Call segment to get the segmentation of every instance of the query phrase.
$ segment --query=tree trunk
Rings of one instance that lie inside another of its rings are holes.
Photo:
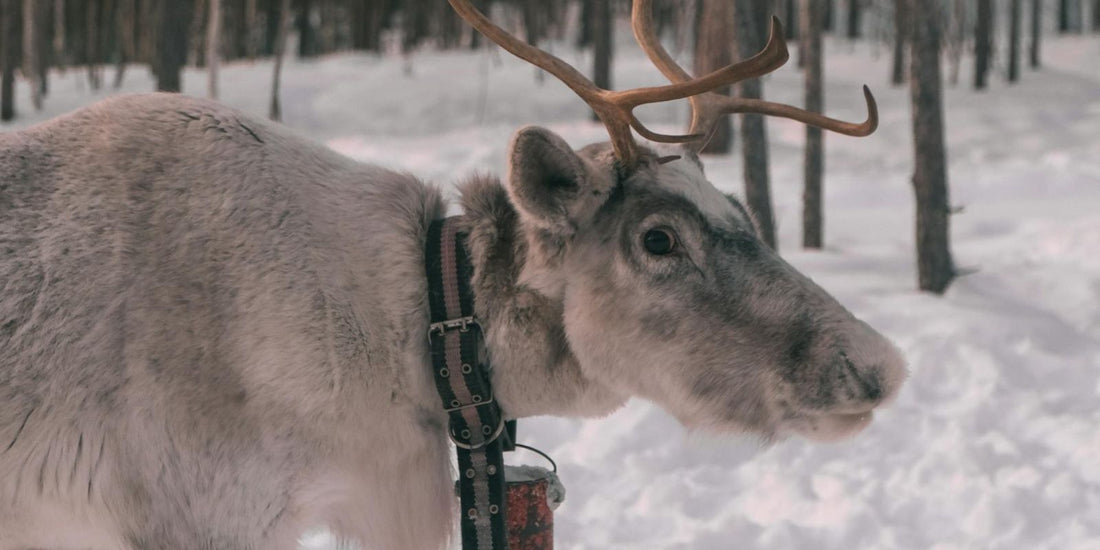
[[[906,10],[907,6],[908,0],[894,0],[894,39],[893,60],[891,81],[894,86],[899,86],[905,82],[906,69],[905,64],[905,52],[907,37],[911,23],[909,16]]]
[[[748,114],[742,117],[741,126],[745,195],[747,206],[758,224],[761,238],[770,247],[777,249],[776,232],[770,194],[770,187],[768,167],[768,147],[765,120],[762,115]],[[734,1],[738,59],[747,59],[763,48],[767,26],[767,0]],[[741,98],[758,99],[763,97],[762,79],[743,80],[738,86]]]
[[[825,0],[824,11],[822,26],[822,33],[831,33],[834,29],[835,5],[835,0]]]
[[[181,92],[181,71],[186,61],[188,46],[188,31],[190,27],[191,3],[172,0],[159,0],[157,8],[157,27],[159,31],[156,36],[157,78],[157,91]]]
[[[594,48],[593,82],[596,86],[606,89],[611,89],[611,66],[613,51],[613,33],[612,0],[592,0],[592,9],[591,38]],[[600,120],[593,111],[591,116],[594,121]]]
[[[952,87],[957,86],[961,68],[961,60],[965,46],[968,26],[966,4],[971,0],[952,0],[953,17],[949,17],[948,30],[948,36],[945,46],[947,51],[949,82]],[[906,10],[911,9],[908,0],[902,0],[906,6]]]
[[[779,0],[781,4],[785,4],[784,17],[785,38],[789,41],[794,41],[799,39],[799,12],[797,0]]]
[[[261,55],[274,55],[277,49],[276,45],[282,31],[280,22],[282,17],[280,10],[281,0],[267,0],[265,10],[265,20],[263,40],[263,46],[261,50]]]
[[[381,37],[384,20],[385,7],[382,2],[375,0],[358,0],[353,3],[351,15],[352,35],[352,46],[356,49],[377,52],[382,52]],[[480,34],[475,32],[472,36],[476,38]]]
[[[910,80],[915,153],[913,183],[916,199],[916,235],[919,289],[940,294],[945,291],[955,274],[949,246],[949,210],[940,64],[940,21],[937,10],[927,9],[927,2],[923,0],[909,0],[914,22],[911,37],[911,69]]]
[[[861,38],[862,26],[862,0],[848,0],[848,13],[847,22],[848,20],[847,34],[848,38],[853,39]],[[927,7],[931,10],[931,5]]]
[[[1030,66],[1034,69],[1038,69],[1041,65],[1040,53],[1041,49],[1042,13],[1042,0],[1031,0],[1031,33],[1029,49],[1029,58]]]
[[[1071,17],[1070,0],[1059,0],[1059,12],[1058,29],[1060,33],[1067,33],[1070,29]]]
[[[113,88],[117,90],[122,85],[127,63],[135,58],[137,48],[135,34],[136,0],[121,0],[117,5],[117,15],[116,20],[119,39],[119,49],[115,75],[113,82]]]
[[[0,0],[0,74],[0,121],[9,121],[15,117],[14,99],[15,89],[15,71],[19,59],[18,44],[20,25],[18,9],[18,0]]]
[[[36,111],[41,110],[42,104],[41,85],[39,81],[41,74],[39,70],[39,35],[40,31],[39,20],[41,16],[40,3],[35,0],[23,0],[22,14],[23,66],[22,71],[31,88],[32,105]]]
[[[257,0],[246,0],[244,10],[243,32],[245,36],[244,39],[244,49],[243,54],[249,59],[254,59],[257,54],[257,39],[258,35],[257,28],[259,23]]]
[[[280,14],[277,35],[274,45],[275,51],[275,59],[272,92],[269,114],[270,118],[275,121],[281,121],[281,110],[279,94],[282,67],[285,55],[287,37],[290,25],[292,21],[290,0],[280,0]]]
[[[696,38],[693,71],[695,75],[704,75],[732,63],[734,40],[734,0],[697,0],[701,3]],[[705,154],[726,154],[731,151],[733,143],[733,125],[730,117],[722,117],[717,122],[709,139],[701,151]],[[728,95],[731,91],[730,86],[714,90],[718,94]]]
[[[1091,17],[1091,23],[1092,31],[1095,32],[1100,33],[1100,0],[1092,0]]]
[[[191,3],[193,8],[190,28],[187,33],[188,39],[188,53],[186,57],[185,65],[189,62],[198,68],[206,68],[206,27],[209,16],[209,0],[192,0]]]
[[[92,90],[100,90],[102,83],[102,76],[99,66],[102,55],[99,42],[99,35],[101,4],[101,0],[86,0],[85,4],[87,9],[85,21],[86,27],[85,40],[86,44],[85,49],[86,55],[85,59],[89,84]]]
[[[296,20],[298,32],[298,55],[303,58],[317,56],[318,50],[316,31],[313,25],[311,14],[313,8],[313,4],[312,0],[299,0],[300,11],[297,15]]]
[[[803,224],[803,247],[810,249],[820,249],[823,245],[823,222],[822,187],[824,160],[823,131],[818,127],[806,125],[806,145],[804,165]],[[824,13],[823,0],[803,0],[803,25],[802,34],[806,52],[805,87],[805,108],[812,112],[823,112],[822,40],[821,36]]]
[[[1019,77],[1019,49],[1021,17],[1021,0],[1010,0],[1010,25],[1009,48],[1008,73],[1007,78],[1010,83],[1014,83],[1018,81]]]
[[[974,87],[978,90],[986,89],[987,84],[987,77],[992,49],[993,21],[993,9],[992,0],[977,0],[977,11],[975,31],[975,72]]]
[[[59,68],[63,69],[67,63],[66,48],[66,29],[65,18],[66,0],[55,0],[53,11],[53,50],[55,65]]]
[[[210,98],[218,98],[218,76],[220,60],[221,25],[222,19],[221,10],[222,0],[210,0],[209,7],[207,30],[206,58],[208,71],[208,84],[207,93]]]
[[[34,3],[38,10],[36,17],[36,41],[37,59],[33,69],[35,70],[39,96],[44,99],[48,94],[48,81],[49,71],[53,62],[51,29],[52,19],[52,2],[45,2],[39,1]]]

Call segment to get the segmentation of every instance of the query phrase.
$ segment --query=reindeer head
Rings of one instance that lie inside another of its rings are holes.
[[[466,20],[506,49],[559,77],[591,105],[607,126],[612,141],[575,151],[550,131],[532,126],[519,131],[511,144],[508,191],[526,232],[531,254],[522,281],[562,300],[565,336],[585,375],[595,382],[657,402],[689,426],[728,431],[749,431],[771,438],[794,432],[818,439],[832,439],[854,433],[869,424],[872,410],[895,395],[905,376],[904,361],[892,345],[762,243],[747,212],[735,198],[723,194],[707,181],[695,151],[717,117],[737,111],[778,115],[851,135],[868,135],[877,125],[874,100],[865,88],[870,116],[863,124],[849,124],[785,105],[720,96],[708,90],[772,71],[788,59],[777,19],[766,49],[752,58],[694,80],[673,62],[654,37],[647,0],[634,0],[634,29],[640,43],[673,85],[616,92],[599,89],[567,64],[508,35],[463,0],[449,0]],[[690,135],[668,136],[649,131],[630,112],[636,105],[689,97],[695,111]],[[664,156],[634,143],[631,128],[653,141],[684,143]]]

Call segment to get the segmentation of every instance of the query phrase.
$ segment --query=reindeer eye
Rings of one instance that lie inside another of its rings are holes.
[[[656,255],[665,255],[670,253],[675,249],[676,243],[674,235],[668,229],[651,229],[645,233],[643,240],[644,246],[649,253]]]

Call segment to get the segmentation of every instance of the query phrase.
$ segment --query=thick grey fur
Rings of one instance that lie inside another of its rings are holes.
[[[439,190],[410,176],[353,161],[215,103],[170,94],[115,98],[24,131],[0,135],[0,550],[39,548],[289,550],[309,527],[328,526],[342,539],[368,548],[430,550],[448,545],[455,519],[445,418],[430,380],[423,250],[427,225],[446,211]],[[508,183],[475,176],[461,186],[475,268],[476,310],[486,328],[496,394],[508,416],[607,414],[635,395],[656,401],[689,426],[775,438],[794,432],[824,439],[848,435],[867,425],[873,409],[895,394],[905,375],[904,363],[891,345],[761,244],[743,210],[713,189],[692,156],[660,166],[649,153],[629,178],[620,178],[606,143],[575,152],[546,129],[524,128],[511,143]],[[655,256],[642,247],[642,235],[658,226],[674,233],[675,254]]]

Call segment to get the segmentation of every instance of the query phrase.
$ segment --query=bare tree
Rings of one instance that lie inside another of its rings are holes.
[[[770,190],[768,148],[765,121],[761,115],[747,114],[742,117],[741,128],[745,194],[747,206],[756,220],[761,232],[761,240],[774,249],[778,248]],[[733,3],[738,53],[739,59],[747,59],[763,48],[769,17],[768,0],[739,0]],[[744,98],[760,100],[763,96],[763,84],[761,78],[742,80],[738,85],[739,95]]]
[[[292,21],[290,0],[281,0],[277,37],[275,41],[275,59],[272,92],[269,113],[269,118],[276,121],[281,121],[281,110],[279,94],[282,68],[285,54],[288,31]]]
[[[606,89],[611,89],[611,63],[613,52],[613,35],[614,25],[612,5],[612,0],[591,0],[592,17],[590,31],[594,51],[593,82],[596,86]],[[594,112],[590,115],[593,121],[600,121],[599,117]]]
[[[99,33],[102,7],[102,0],[86,0],[84,4],[86,9],[85,24],[85,59],[88,81],[92,90],[99,90],[102,85],[102,70],[100,66],[100,61],[102,56]]]
[[[944,49],[946,49],[948,64],[948,80],[951,86],[957,86],[959,79],[963,51],[966,44],[968,24],[967,17],[967,5],[970,0],[951,0],[951,7],[953,11],[953,16],[947,18],[947,36],[944,42]],[[906,2],[906,11],[911,7],[906,0],[901,0]]]
[[[909,17],[906,10],[907,6],[907,0],[894,0],[894,40],[893,59],[891,81],[894,86],[899,86],[905,82],[905,76],[907,72],[905,66],[905,48],[910,24]]]
[[[134,60],[137,55],[137,11],[136,0],[118,0],[116,6],[119,43],[118,56],[113,84],[113,89],[119,89],[122,84],[128,62]]]
[[[779,11],[776,15],[783,21],[785,33],[785,38],[789,41],[798,40],[800,25],[798,19],[799,15],[797,0],[777,0],[777,4]]]
[[[862,15],[863,9],[862,0],[848,0],[847,27],[847,38],[854,39],[861,37],[862,29]]]
[[[156,8],[157,31],[156,36],[156,63],[157,91],[176,92],[181,91],[181,70],[186,61],[188,46],[188,33],[191,15],[191,3],[172,0],[158,0]]]
[[[992,50],[993,30],[993,21],[994,17],[992,0],[977,0],[977,14],[975,24],[975,67],[974,88],[980,90],[985,89],[987,85],[987,78]]]
[[[916,199],[916,235],[919,289],[939,293],[944,292],[955,275],[949,244],[949,209],[940,64],[940,18],[938,10],[930,9],[926,0],[908,0],[914,22],[911,36],[911,67],[910,82],[915,153],[913,183]]]
[[[65,16],[66,0],[54,0],[53,15],[53,46],[54,62],[57,67],[64,68],[68,62],[65,54],[66,44],[66,33]]]
[[[1010,0],[1010,22],[1009,45],[1009,54],[1007,78],[1010,83],[1014,83],[1018,81],[1019,77],[1019,51],[1021,16],[1021,0]]]
[[[1029,51],[1029,56],[1030,66],[1034,69],[1040,68],[1041,63],[1040,54],[1042,23],[1042,0],[1031,0],[1031,33]]]
[[[206,54],[208,73],[208,85],[207,92],[209,97],[218,98],[218,75],[220,58],[219,47],[221,39],[221,0],[210,0],[208,14]]]
[[[701,9],[698,13],[698,26],[696,35],[695,54],[693,70],[695,75],[704,75],[727,65],[732,61],[734,38],[733,24],[735,0],[699,0]],[[712,154],[725,154],[731,151],[733,143],[733,126],[729,116],[717,123],[709,140],[701,152]],[[730,87],[717,89],[716,92],[725,95],[730,94]]]
[[[806,144],[804,164],[803,225],[803,247],[813,249],[820,249],[823,245],[823,221],[822,188],[824,161],[823,129],[810,125],[806,125]],[[803,44],[806,50],[805,83],[805,109],[812,112],[823,112],[823,92],[822,41],[821,37],[824,14],[823,0],[802,0],[802,30]]]
[[[11,121],[15,116],[14,98],[15,92],[15,70],[19,63],[18,43],[20,28],[18,0],[0,0],[0,66],[0,74],[0,121]]]
[[[302,58],[316,56],[318,52],[318,40],[317,33],[312,20],[313,4],[313,0],[298,0],[299,12],[295,18],[296,25],[298,30],[298,55]]]
[[[41,2],[34,0],[23,0],[22,16],[23,22],[22,34],[23,44],[22,50],[23,64],[23,73],[30,86],[32,103],[35,110],[42,110],[42,88],[40,80],[42,74],[39,67],[40,58],[39,45],[40,26],[39,21],[41,17]]]

